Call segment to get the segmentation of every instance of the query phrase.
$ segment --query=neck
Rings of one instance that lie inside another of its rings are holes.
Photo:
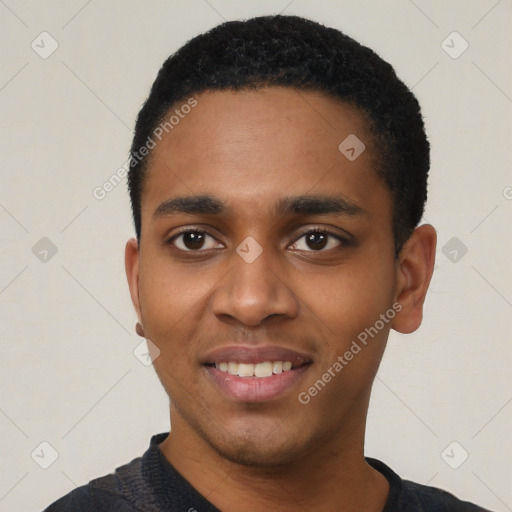
[[[341,508],[347,512],[366,511],[379,512],[383,509],[389,490],[389,485],[384,476],[367,464],[364,458],[364,436],[365,420],[356,428],[341,429],[336,437],[322,443],[316,443],[300,457],[283,465],[261,466],[244,465],[224,458],[190,428],[180,415],[173,411],[172,418],[172,432],[160,446],[164,455],[179,473],[201,494],[223,512],[231,512],[249,508],[254,512],[268,511],[283,512],[310,510],[337,511]]]

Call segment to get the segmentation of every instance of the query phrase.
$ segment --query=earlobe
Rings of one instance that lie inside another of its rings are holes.
[[[125,270],[129,288],[131,299],[139,321],[142,322],[139,295],[139,245],[136,238],[132,238],[127,241],[125,248]]]
[[[397,283],[395,300],[403,307],[393,320],[392,328],[401,333],[410,333],[418,329],[422,321],[424,300],[430,283],[434,268],[437,237],[435,229],[431,225],[425,224],[415,229],[411,236],[404,245],[397,259]]]
[[[145,335],[143,327],[141,323],[139,322],[137,322],[135,328],[136,334],[141,337],[145,337]]]

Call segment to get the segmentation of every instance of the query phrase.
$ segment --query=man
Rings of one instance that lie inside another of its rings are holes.
[[[383,59],[340,32],[295,16],[272,16],[225,23],[191,40],[164,63],[137,120],[132,148],[129,187],[136,234],[126,245],[126,270],[131,296],[138,318],[137,333],[147,339],[157,374],[170,398],[171,432],[153,436],[148,452],[110,474],[79,488],[48,507],[47,511],[262,511],[471,511],[484,510],[441,490],[405,481],[380,461],[364,457],[365,424],[371,388],[391,329],[410,334],[421,324],[423,304],[433,269],[437,235],[431,225],[418,226],[424,208],[430,149],[417,100]]]

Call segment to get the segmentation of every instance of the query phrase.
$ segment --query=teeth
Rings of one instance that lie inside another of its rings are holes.
[[[254,366],[254,376],[257,377],[267,377],[271,376],[273,372],[272,367],[272,363],[270,362],[262,362],[264,363],[259,363],[255,365]]]
[[[254,367],[256,366],[252,364],[248,364],[240,363],[238,366],[238,376],[243,377],[249,377],[253,376],[254,372]]]
[[[268,361],[260,363],[254,364],[247,363],[225,362],[216,363],[216,368],[231,375],[236,375],[242,377],[269,377],[273,374],[279,374],[283,372],[290,371],[292,368],[292,362],[286,361],[277,361],[273,362]]]

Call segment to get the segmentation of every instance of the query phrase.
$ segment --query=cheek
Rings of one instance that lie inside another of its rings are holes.
[[[370,264],[361,261],[346,267],[340,266],[338,272],[325,273],[302,282],[303,297],[308,297],[307,307],[312,309],[317,317],[331,333],[331,337],[346,340],[351,339],[367,327],[374,324],[380,314],[384,313],[390,307],[394,291],[392,266],[378,260]]]
[[[139,280],[139,296],[146,335],[162,350],[174,353],[179,350],[186,351],[193,326],[197,326],[201,319],[197,317],[197,311],[208,292],[208,284],[205,280],[196,278],[198,273],[184,272],[172,267],[168,263],[155,260],[141,268]]]
[[[197,341],[197,329],[200,328],[202,315],[198,312],[208,293],[208,285],[202,279],[194,278],[190,272],[179,271],[166,263],[157,262],[149,265],[140,273],[140,299],[146,337],[152,341],[159,349],[159,355],[153,362],[154,369],[168,395],[180,400],[186,400],[198,377],[196,372],[190,370],[198,363],[193,355],[197,353],[194,346]]]
[[[312,283],[304,282],[304,290],[316,290],[315,295],[310,294],[307,306],[313,313],[312,317],[322,332],[323,349],[319,355],[318,365],[314,375],[303,389],[303,398],[310,398],[319,415],[326,410],[331,410],[329,425],[338,423],[353,403],[363,403],[375,376],[383,353],[392,317],[388,317],[388,322],[381,321],[381,316],[390,310],[393,296],[393,274],[390,265],[376,261],[373,265],[363,262],[352,265],[344,272],[341,266],[338,274],[326,275],[316,279],[315,288]],[[328,382],[325,386],[318,381]],[[334,410],[332,404],[337,404]]]

